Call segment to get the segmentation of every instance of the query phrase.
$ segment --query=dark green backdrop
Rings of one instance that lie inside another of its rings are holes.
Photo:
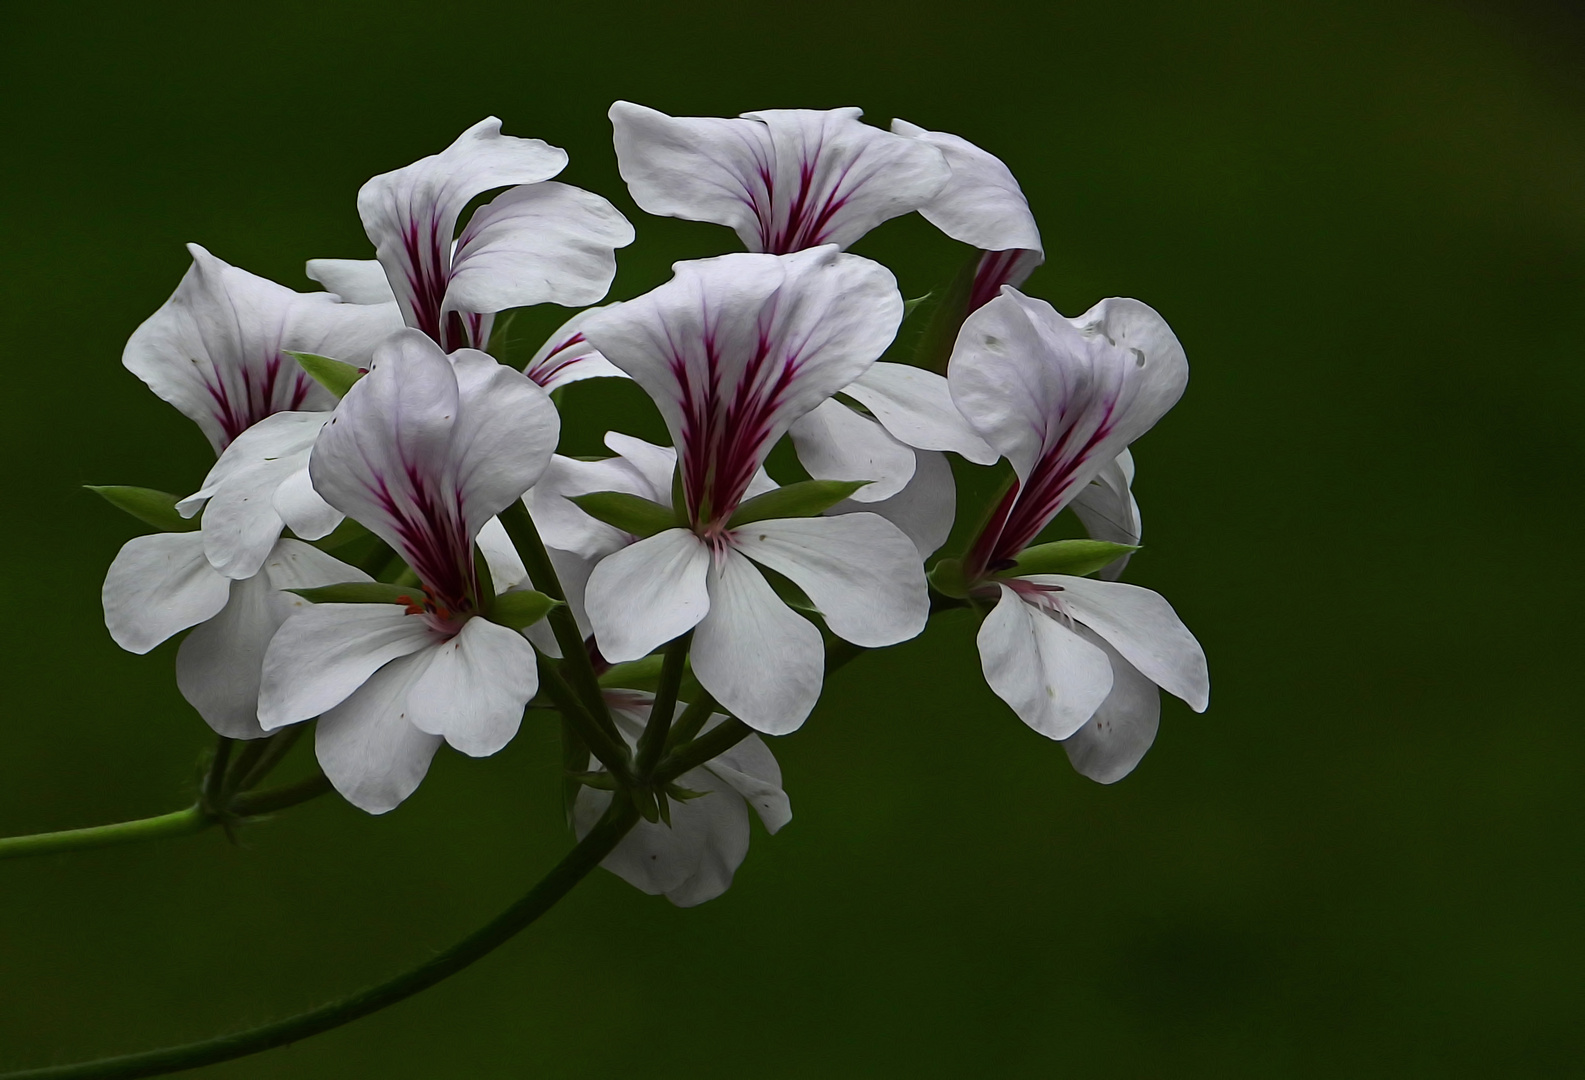
[[[118,365],[123,340],[175,287],[194,239],[229,261],[303,289],[306,257],[366,254],[353,199],[362,180],[437,150],[484,114],[570,149],[568,179],[613,197],[639,228],[614,292],[628,297],[664,279],[669,261],[730,248],[725,229],[644,218],[619,185],[604,110],[618,96],[686,115],[851,104],[961,134],[1005,157],[1033,202],[1051,257],[1029,288],[1072,314],[1108,294],[1138,295],[1166,315],[1186,346],[1194,375],[1183,403],[1137,447],[1147,543],[1131,577],[1169,596],[1207,648],[1215,692],[1203,718],[1169,700],[1158,744],[1137,773],[1113,789],[1086,782],[983,688],[966,618],[843,670],[802,732],[777,744],[797,817],[778,838],[759,836],[733,890],[685,912],[600,873],[521,939],[440,989],[326,1037],[196,1075],[230,1078],[1001,1076],[1537,1076],[1569,1074],[1581,1061],[1579,571],[1585,164],[1578,26],[1551,12],[1418,3],[1177,3],[408,4],[20,5],[6,14],[0,70],[3,124],[4,624],[0,834],[98,823],[182,806],[208,733],[174,690],[171,645],[137,659],[109,642],[97,606],[102,570],[135,526],[76,487],[117,481],[190,492],[209,461],[198,432]],[[414,963],[499,910],[562,851],[551,733],[531,723],[503,755],[480,763],[444,753],[416,797],[382,820],[325,799],[227,842],[220,834],[0,866],[0,1067],[68,1060],[183,1041],[300,1009]],[[912,219],[885,226],[861,245],[920,293],[953,252]],[[621,388],[573,392],[572,409],[607,404],[614,425],[659,432],[647,405]],[[585,410],[566,444],[586,452],[598,431]]]

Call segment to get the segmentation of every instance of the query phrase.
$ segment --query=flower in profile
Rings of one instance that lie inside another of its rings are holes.
[[[671,801],[666,822],[640,821],[601,865],[649,895],[662,895],[681,908],[694,906],[724,894],[747,854],[751,832],[747,809],[751,804],[769,833],[774,834],[792,819],[790,801],[782,789],[780,768],[763,740],[751,735],[705,764],[680,775],[674,783],[689,796]],[[653,695],[632,691],[607,691],[606,699],[619,731],[630,747],[635,749],[652,710]],[[597,823],[610,803],[612,792],[584,785],[579,791],[573,810],[573,824],[580,839]],[[727,719],[716,713],[704,724],[705,733]],[[598,760],[591,759],[590,770],[599,770]]]
[[[905,534],[878,515],[858,513],[829,517],[778,517],[745,510],[746,491],[771,448],[793,422],[864,372],[890,341],[901,318],[902,302],[890,273],[875,263],[826,247],[784,256],[740,254],[676,265],[672,281],[634,300],[608,308],[586,325],[587,339],[654,398],[676,445],[684,526],[661,529],[599,562],[590,578],[585,602],[600,650],[611,661],[633,660],[693,628],[692,669],[703,686],[728,710],[759,731],[782,733],[797,728],[815,704],[823,678],[823,646],[819,630],[780,599],[756,564],[784,575],[806,594],[833,634],[858,645],[881,646],[908,639],[923,629],[928,603],[917,550]]]
[[[1209,698],[1204,652],[1167,602],[1149,589],[1067,573],[1042,573],[1056,565],[1052,549],[1030,548],[1041,530],[1179,400],[1187,381],[1187,361],[1176,338],[1158,314],[1138,301],[1112,298],[1069,321],[1048,305],[1008,287],[964,322],[948,373],[955,401],[971,425],[1013,465],[1016,480],[963,560],[961,576],[969,595],[998,601],[978,633],[983,668],[989,686],[1033,729],[1065,743],[1078,770],[1105,783],[1125,776],[1149,748],[1157,729],[1160,686],[1203,712]]]
[[[413,568],[421,584],[395,603],[323,603],[298,612],[279,629],[266,653],[258,716],[266,731],[319,716],[316,750],[325,773],[347,800],[373,813],[390,810],[417,788],[441,739],[472,757],[494,754],[512,738],[539,683],[533,648],[519,631],[486,618],[495,599],[474,552],[481,532],[496,514],[522,496],[544,470],[557,440],[560,422],[544,391],[521,374],[472,349],[448,357],[422,333],[405,329],[380,345],[369,374],[352,387],[314,445],[310,466],[314,486],[329,503],[388,542]]]
[[[371,303],[395,298],[407,325],[420,330],[447,351],[487,346],[495,312],[548,302],[577,308],[601,300],[615,275],[615,250],[633,242],[633,228],[608,201],[588,191],[550,180],[567,165],[567,153],[540,140],[502,135],[500,120],[490,116],[471,127],[444,151],[367,181],[358,193],[358,209],[366,231],[376,248],[377,262],[318,258],[307,263],[307,275],[350,302]],[[508,189],[474,212],[458,233],[457,224],[472,198],[502,186]]]

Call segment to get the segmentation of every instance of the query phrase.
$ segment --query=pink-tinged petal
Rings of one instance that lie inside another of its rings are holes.
[[[1115,783],[1134,769],[1152,745],[1159,726],[1160,694],[1158,687],[1124,659],[1101,638],[1090,633],[1087,637],[1105,651],[1111,661],[1114,679],[1111,693],[1081,729],[1062,743],[1074,768],[1084,776],[1103,784]]]
[[[559,173],[566,163],[566,153],[539,140],[501,135],[499,119],[489,117],[467,130],[448,149],[400,169],[371,178],[358,192],[358,209],[367,233],[384,268],[407,324],[452,348],[465,344],[443,325],[456,225],[469,200],[494,188],[540,183]],[[471,343],[482,344],[482,338],[468,332]]]
[[[257,720],[260,681],[265,653],[273,635],[292,613],[308,606],[308,601],[283,590],[371,580],[367,574],[297,540],[280,539],[256,576],[231,583],[229,601],[217,615],[194,628],[182,643],[177,656],[176,679],[182,695],[217,733],[236,739],[260,738],[266,733]]]
[[[308,260],[304,274],[346,303],[367,304],[394,303],[396,299],[385,270],[378,260],[355,260],[322,258]]]
[[[324,604],[305,607],[291,615],[272,638],[263,661],[258,718],[265,731],[313,718],[343,702],[376,672],[395,659],[419,652],[439,640],[421,615],[407,615],[403,607],[383,604]]]
[[[901,363],[875,363],[842,392],[866,407],[890,434],[910,447],[956,453],[975,464],[992,465],[1000,455],[975,433],[954,404],[946,377]]]
[[[419,731],[406,717],[407,690],[423,673],[431,657],[427,651],[392,661],[367,680],[346,700],[323,715],[316,726],[315,750],[320,765],[336,790],[353,805],[372,814],[384,814],[404,801],[422,781],[442,738]]]
[[[583,325],[601,309],[588,309],[575,315],[550,336],[525,366],[524,374],[548,391],[579,380],[600,377],[626,377],[625,373],[613,365],[588,342],[583,333]]]
[[[1037,250],[1013,249],[1009,250],[983,252],[978,262],[965,309],[965,314],[975,311],[996,297],[1004,286],[1022,287],[1029,277],[1044,261],[1043,253]]]
[[[739,552],[789,578],[802,589],[822,615],[834,635],[867,648],[885,647],[910,639],[923,630],[929,614],[928,591],[920,558],[912,541],[892,523],[870,512],[836,516],[762,520],[732,531],[730,539]]]
[[[276,412],[333,408],[335,398],[311,379],[286,352],[303,351],[333,356],[362,366],[378,340],[402,324],[394,306],[343,305],[331,294],[302,294],[224,263],[194,243],[187,248],[195,261],[170,299],[132,334],[123,353],[124,365],[202,429],[217,453],[254,423]]]
[[[938,451],[916,451],[916,466],[913,476],[901,492],[880,502],[867,503],[845,500],[826,511],[826,515],[835,516],[865,511],[881,516],[902,530],[914,544],[921,560],[926,559],[943,545],[950,534],[955,518],[955,482],[948,459]]]
[[[675,265],[673,280],[636,299],[604,309],[585,325],[585,335],[606,358],[633,377],[655,400],[682,455],[684,486],[693,520],[706,525],[729,517],[772,445],[792,423],[863,373],[891,341],[902,316],[902,302],[891,273],[877,264],[827,247],[785,256],[740,254]]]
[[[226,605],[230,595],[230,580],[214,570],[205,556],[201,533],[157,533],[132,539],[125,544],[111,564],[101,591],[106,625],[113,640],[124,649],[137,654],[146,653],[172,635],[213,617]]]
[[[1028,580],[1062,586],[1062,599],[1072,617],[1100,635],[1147,678],[1184,701],[1196,712],[1204,712],[1208,705],[1209,683],[1207,660],[1200,645],[1164,597],[1152,591],[1129,584],[1058,575],[1034,577]]]
[[[872,502],[890,498],[902,490],[913,476],[915,465],[915,452],[887,432],[880,424],[834,399],[828,399],[793,423],[789,432],[800,462],[814,479],[870,482],[853,494],[853,501]]]
[[[1027,201],[1011,172],[1000,159],[956,135],[928,130],[900,119],[894,119],[890,128],[894,133],[924,141],[943,151],[952,173],[948,183],[920,210],[921,215],[952,238],[989,252],[1016,249],[1042,250],[1039,232]]]
[[[755,730],[772,735],[785,734],[800,727],[818,699],[823,680],[824,648],[819,630],[810,621],[795,613],[776,595],[758,569],[744,555],[729,549],[709,570],[709,612],[696,628],[692,648],[693,673],[724,708]]]
[[[590,622],[602,655],[613,663],[639,659],[664,643],[695,627],[711,607],[707,580],[711,552],[699,538],[686,529],[670,529],[653,535],[602,559],[590,574],[585,601]]]
[[[1073,498],[1070,506],[1092,539],[1137,546],[1142,536],[1142,524],[1138,504],[1130,490],[1134,474],[1134,465],[1131,453],[1125,449]],[[1103,580],[1118,580],[1132,556],[1125,555],[1097,573]]]
[[[980,570],[1016,556],[1064,506],[1132,441],[1148,430],[1181,397],[1189,372],[1182,348],[1159,315],[1138,301],[1109,298],[1076,320],[1065,319],[1047,304],[1009,288],[966,320],[955,347],[948,376],[954,402],[974,429],[1013,464],[1020,485],[1006,497],[970,553],[971,570]]]
[[[561,183],[547,182],[511,188],[474,213],[458,238],[453,256],[446,306],[455,311],[489,313],[548,302],[570,307],[584,307],[605,298],[616,272],[615,249],[631,244],[635,235],[632,226],[607,200],[590,192]]]
[[[407,696],[408,720],[419,730],[444,737],[453,748],[473,757],[489,756],[501,750],[517,733],[525,706],[538,690],[539,680],[534,649],[520,633],[482,618],[470,618],[457,635],[433,648],[433,656],[423,673],[411,684]]]
[[[652,109],[619,100],[610,110],[619,169],[637,204],[650,213],[731,226],[752,252],[786,253],[830,243],[845,247],[885,220],[919,209],[941,190],[951,175],[944,155],[938,148],[861,123],[859,109],[757,111],[736,119],[671,117]]]
[[[982,623],[977,639],[984,675],[990,688],[1032,729],[1053,740],[1067,739],[1081,728],[1111,692],[1114,675],[1104,650],[1080,637],[1059,615],[1024,600],[1013,588],[1001,584],[999,602]]]

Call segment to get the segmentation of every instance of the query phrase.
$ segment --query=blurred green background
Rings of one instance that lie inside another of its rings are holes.
[[[124,339],[177,285],[191,239],[238,265],[303,289],[306,257],[367,255],[353,200],[364,179],[438,150],[484,114],[571,151],[567,179],[612,197],[638,226],[613,295],[631,296],[665,279],[669,262],[735,247],[727,230],[640,215],[617,178],[604,109],[620,96],[683,115],[850,104],[960,134],[1005,157],[1033,203],[1051,254],[1028,290],[1075,314],[1107,294],[1137,295],[1166,315],[1188,350],[1194,377],[1183,403],[1136,448],[1148,546],[1129,576],[1168,595],[1207,648],[1215,693],[1203,718],[1169,698],[1158,744],[1134,776],[1109,789],[1083,779],[984,689],[966,617],[844,669],[803,731],[776,743],[797,816],[778,838],[761,835],[727,896],[684,912],[599,872],[530,932],[449,983],[367,1020],[293,1047],[191,1075],[220,1078],[1003,1076],[1577,1076],[1585,1048],[1581,1021],[1580,580],[1569,545],[1579,526],[1585,194],[1581,24],[1560,9],[1419,3],[652,4],[26,5],[8,11],[0,55],[4,212],[4,621],[0,834],[103,823],[183,806],[209,732],[176,694],[172,643],[141,659],[112,645],[98,613],[101,573],[136,525],[77,488],[87,481],[193,491],[210,462],[198,431],[119,367]],[[379,820],[327,798],[244,833],[0,865],[0,1068],[73,1060],[189,1040],[300,1010],[413,964],[492,916],[564,850],[551,731],[533,722],[499,758],[476,763],[444,751],[417,796]],[[886,261],[916,296],[952,267],[954,247],[914,218],[885,225],[856,249]],[[566,449],[587,453],[605,424],[658,435],[658,420],[627,387],[574,390]],[[964,473],[971,510],[986,485]]]

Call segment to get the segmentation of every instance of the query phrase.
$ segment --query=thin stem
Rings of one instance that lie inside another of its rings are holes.
[[[671,730],[667,749],[671,751],[685,744],[696,736],[717,706],[712,696],[701,691],[700,695],[691,703],[677,719]]]
[[[226,808],[228,813],[240,817],[251,817],[276,812],[316,798],[333,790],[331,783],[321,771],[296,782],[258,792],[244,792],[237,794]]]
[[[614,849],[634,824],[637,815],[625,800],[614,800],[605,817],[561,861],[523,897],[481,929],[426,962],[390,980],[321,1007],[249,1030],[181,1046],[72,1065],[1,1074],[0,1080],[129,1080],[181,1071],[239,1058],[300,1040],[343,1025],[397,1003],[457,973],[505,943],[547,911]]]
[[[201,831],[213,822],[201,806],[196,805],[185,809],[153,817],[107,825],[46,833],[0,838],[0,860],[14,858],[90,849],[191,834]]]
[[[225,796],[225,777],[234,741],[224,736],[219,736],[214,754],[200,791],[200,804],[212,808],[221,804]]]
[[[307,729],[308,724],[300,723],[291,726],[266,740],[261,740],[267,744],[248,770],[240,775],[240,779],[233,788],[238,792],[247,792],[265,779],[293,747]]]
[[[655,772],[656,781],[667,784],[682,774],[711,760],[734,746],[754,732],[736,718],[729,717],[723,722],[669,755],[660,763]]]
[[[689,630],[666,645],[661,672],[648,723],[640,739],[637,758],[637,774],[641,779],[650,776],[665,750],[693,632]]]
[[[562,676],[558,666],[542,662],[541,667],[542,684],[566,721],[573,725],[589,749],[611,773],[625,784],[630,784],[632,779],[630,760],[626,747],[614,739],[593,719]]]

